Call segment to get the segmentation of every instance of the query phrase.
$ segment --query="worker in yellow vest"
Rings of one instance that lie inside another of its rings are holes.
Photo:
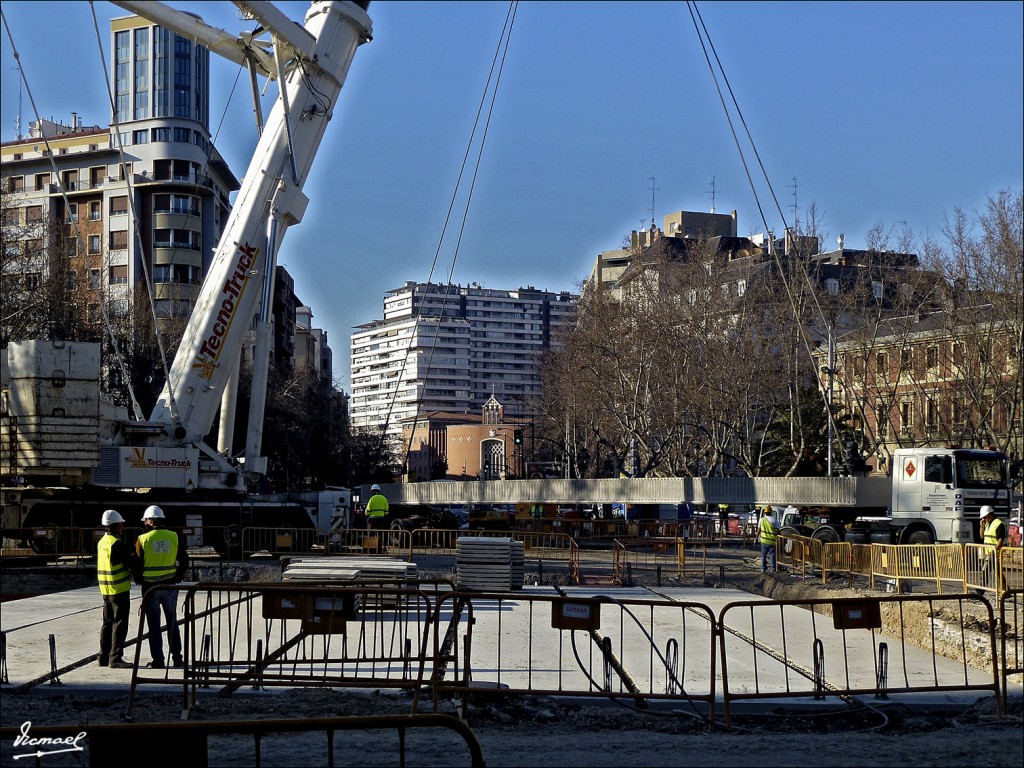
[[[165,667],[160,621],[162,612],[167,625],[168,644],[174,667],[183,667],[182,647],[176,614],[178,594],[177,590],[153,588],[177,583],[182,580],[189,566],[187,550],[178,533],[164,527],[165,517],[164,513],[159,506],[150,506],[144,511],[143,522],[147,530],[136,541],[136,553],[138,558],[137,581],[141,584],[144,596],[144,608],[149,634],[149,644],[152,660],[146,667],[157,669]]]
[[[99,659],[99,666],[115,668],[132,668],[132,664],[124,661],[123,654],[129,626],[130,606],[131,572],[134,564],[134,556],[123,541],[124,519],[116,510],[108,509],[102,513],[101,525],[106,529],[97,546],[97,578],[103,601]]]
[[[762,573],[767,572],[770,562],[770,572],[774,573],[777,569],[776,550],[777,533],[779,525],[778,521],[775,517],[771,506],[765,506],[763,514],[759,523],[759,538],[761,554],[761,562],[760,569]]]
[[[982,535],[985,548],[982,565],[982,574],[998,573],[999,567],[999,553],[1006,541],[1007,529],[1005,522],[995,516],[994,508],[989,505],[983,505],[980,510],[979,530]],[[994,584],[998,588],[1001,592],[1002,584]],[[990,578],[986,575],[986,581]]]
[[[366,505],[365,510],[368,528],[373,529],[383,529],[385,526],[385,519],[389,511],[389,505],[387,499],[382,493],[379,485],[373,484],[371,487],[371,495]]]

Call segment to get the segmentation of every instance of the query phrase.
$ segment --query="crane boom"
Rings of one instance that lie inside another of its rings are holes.
[[[305,30],[313,42],[310,56],[288,41],[283,46],[291,58],[285,61],[279,51],[275,58],[284,65],[279,81],[281,93],[269,117],[239,191],[162,392],[149,421],[163,426],[162,434],[151,439],[153,445],[200,447],[210,428],[240,354],[245,334],[249,331],[273,273],[273,257],[288,227],[301,221],[308,200],[302,190],[358,45],[371,39],[371,21],[364,8],[369,3],[337,2],[313,2],[305,18]],[[305,36],[286,29],[289,40],[305,40]],[[268,232],[268,221],[275,220],[273,243]],[[271,14],[263,7],[260,16],[265,20]],[[264,4],[244,3],[250,7]]]

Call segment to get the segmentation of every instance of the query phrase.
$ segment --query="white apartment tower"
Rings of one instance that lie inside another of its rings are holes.
[[[409,282],[384,295],[384,319],[358,326],[352,337],[350,418],[353,428],[386,426],[387,434],[400,437],[402,420],[436,411],[477,414],[491,396],[503,404],[511,422],[532,418],[532,402],[540,393],[539,354],[559,343],[560,334],[575,324],[578,296],[567,292],[553,293],[528,287],[511,290],[486,289],[476,284],[458,285]]]

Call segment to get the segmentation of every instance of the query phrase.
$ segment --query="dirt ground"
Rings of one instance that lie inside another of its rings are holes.
[[[836,710],[827,716],[801,716],[781,711],[738,719],[731,731],[709,731],[706,722],[694,713],[661,711],[647,712],[612,704],[577,706],[564,700],[532,698],[475,703],[469,707],[467,722],[480,743],[487,767],[531,766],[539,767],[608,766],[635,768],[650,766],[789,766],[839,768],[843,766],[1020,766],[1024,760],[1021,700],[1013,701],[1009,718],[997,720],[991,698],[961,713],[919,714],[905,708]],[[293,691],[273,694],[248,694],[225,699],[213,696],[201,700],[190,714],[190,721],[211,721],[410,713],[409,695],[392,692],[365,693],[327,690]],[[3,726],[19,727],[25,720],[53,725],[72,722],[87,732],[90,724],[120,722],[127,698],[102,699],[65,695],[54,697],[4,695]],[[333,764],[351,766],[394,766],[401,765],[397,734],[392,731],[337,733]],[[405,766],[469,766],[469,752],[462,739],[446,729],[407,731]],[[325,734],[319,732],[271,735],[261,738],[260,763],[265,766],[328,765]],[[209,764],[213,766],[249,766],[257,763],[253,738],[249,736],[210,737]],[[174,719],[180,704],[179,697],[146,696],[135,707],[135,722],[166,722]],[[54,755],[41,758],[44,766],[83,765],[79,755]],[[0,765],[19,765],[13,758],[22,752],[4,738]],[[446,714],[456,713],[453,703]]]
[[[844,766],[1019,766],[1024,764],[1024,699],[1012,698],[1006,716],[999,719],[991,696],[960,712],[918,712],[899,705],[838,705],[815,717],[791,708],[735,718],[729,731],[720,720],[713,730],[697,711],[639,710],[629,704],[581,702],[577,700],[531,697],[471,701],[466,720],[481,745],[486,766],[589,767],[641,768],[647,766],[790,766],[836,768]],[[189,715],[189,721],[232,721],[411,713],[410,695],[399,691],[306,690],[201,697]],[[49,725],[74,724],[87,732],[89,725],[123,722],[127,696],[79,695],[65,691],[52,696],[38,689],[24,694],[2,691],[0,724],[18,729],[27,721]],[[754,566],[752,550],[709,550],[709,568],[701,583],[727,585],[779,599],[864,596],[864,584],[850,589],[841,580],[825,585],[790,575],[763,577]],[[324,732],[272,735],[261,738],[259,760],[252,736],[214,736],[207,742],[210,766],[300,766],[329,764]],[[336,733],[333,764],[350,766],[402,766],[396,731]],[[469,766],[469,753],[462,739],[446,729],[413,730],[406,733],[404,766]],[[172,722],[180,719],[180,697],[148,694],[136,700],[134,722]],[[635,583],[655,588],[695,581],[636,572]],[[23,765],[23,751],[6,738],[0,744],[0,765]],[[38,763],[43,766],[84,765],[83,754],[46,754]],[[566,577],[556,567],[526,576],[547,583],[565,583]],[[963,642],[957,632],[939,652],[963,653]],[[420,565],[421,576],[445,576],[444,564]],[[922,614],[909,622],[920,621],[922,643],[928,622],[936,619]],[[984,612],[976,615],[976,630],[987,630]],[[444,714],[458,714],[457,704],[448,701]]]

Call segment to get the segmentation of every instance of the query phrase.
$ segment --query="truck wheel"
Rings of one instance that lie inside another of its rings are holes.
[[[234,524],[224,527],[219,537],[215,534],[209,538],[213,541],[214,548],[220,557],[231,560],[238,560],[242,559],[242,531],[239,525]]]
[[[391,525],[387,535],[385,538],[386,543],[389,548],[398,548],[402,546],[403,533],[405,529],[401,522],[395,521]]]
[[[816,529],[812,535],[812,539],[818,540],[824,543],[836,543],[842,540],[842,537],[832,527],[823,527]]]
[[[934,543],[933,539],[929,531],[925,530],[917,530],[910,534],[908,541],[909,544],[924,545],[930,545]]]
[[[780,554],[788,558],[792,558],[794,543],[791,537],[800,536],[800,533],[795,527],[787,526],[779,529],[778,534],[785,537],[790,537],[783,541],[779,549]]]

